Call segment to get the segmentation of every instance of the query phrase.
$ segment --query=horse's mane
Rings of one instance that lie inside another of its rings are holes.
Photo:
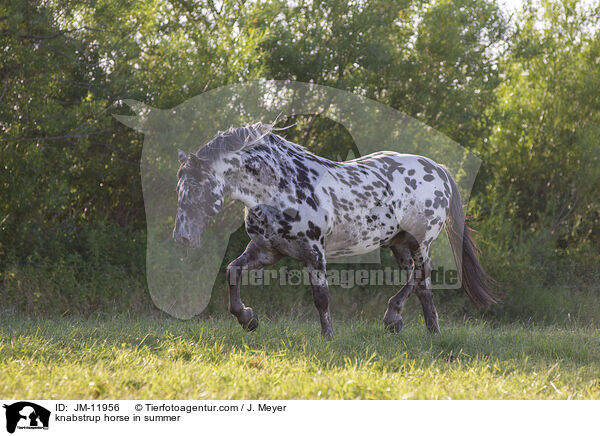
[[[246,151],[250,151],[258,145],[268,142],[289,148],[292,148],[299,152],[304,153],[308,151],[303,147],[287,140],[273,132],[276,130],[284,130],[275,128],[270,124],[265,124],[259,122],[235,128],[231,127],[224,131],[219,131],[215,137],[204,146],[197,151],[197,157],[211,161],[222,156],[226,153]]]

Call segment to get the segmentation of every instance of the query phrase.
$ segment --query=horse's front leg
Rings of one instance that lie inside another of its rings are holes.
[[[229,264],[226,275],[229,291],[229,312],[234,315],[245,330],[252,331],[258,327],[258,319],[251,307],[248,307],[243,304],[240,297],[240,284],[243,271],[263,268],[276,262],[281,258],[280,254],[272,250],[265,249],[260,247],[255,243],[251,241],[242,255]]]
[[[330,338],[334,335],[334,330],[329,306],[330,298],[329,288],[326,275],[326,267],[323,253],[316,253],[313,258],[306,262],[311,284],[314,303],[319,313],[321,325],[321,332],[323,337]]]

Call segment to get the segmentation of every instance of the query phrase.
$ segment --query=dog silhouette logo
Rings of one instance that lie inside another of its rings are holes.
[[[14,433],[17,428],[22,429],[48,429],[50,416],[51,412],[43,407],[31,402],[21,401],[23,402],[17,402],[10,405],[2,405],[6,410],[6,428],[9,433]]]

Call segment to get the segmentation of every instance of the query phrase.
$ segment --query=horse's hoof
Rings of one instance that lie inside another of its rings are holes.
[[[258,321],[258,319],[255,315],[244,328],[248,331],[252,331],[256,330],[259,324]]]
[[[333,338],[334,334],[334,330],[333,327],[329,327],[331,328],[324,329],[323,328],[321,333],[323,338],[328,340]]]
[[[258,318],[250,307],[245,307],[242,314],[238,320],[242,326],[246,331],[253,331],[257,329],[259,324]]]
[[[393,333],[397,333],[401,331],[403,324],[402,317],[399,312],[393,309],[388,308],[384,316],[383,320],[386,330],[387,330]]]
[[[439,326],[428,326],[428,333],[432,335],[440,335],[441,333]]]
[[[398,333],[402,330],[403,326],[403,324],[402,320],[401,320],[391,323],[385,323],[385,327],[389,332],[394,333]]]

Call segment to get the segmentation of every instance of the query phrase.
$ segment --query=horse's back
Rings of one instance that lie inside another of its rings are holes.
[[[447,172],[443,167],[432,160],[423,156],[382,151],[345,162],[330,171],[333,175],[329,182],[333,185],[322,191],[330,197],[326,202],[334,219],[330,220],[327,250],[332,257],[369,252],[380,246],[389,244],[395,236],[401,232],[409,232],[418,242],[429,242],[437,237],[445,221],[451,195],[451,190]]]

